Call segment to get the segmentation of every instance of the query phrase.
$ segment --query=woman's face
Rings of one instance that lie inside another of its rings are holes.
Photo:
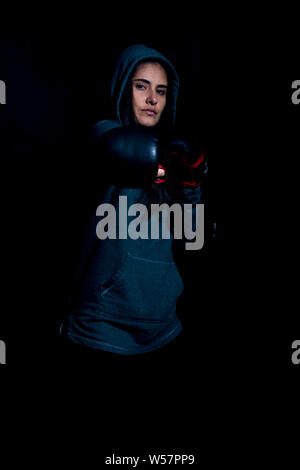
[[[132,80],[132,100],[133,110],[136,122],[140,125],[150,127],[156,125],[159,121],[166,104],[166,96],[168,83],[165,69],[158,63],[147,62],[149,63],[143,63],[138,66]]]

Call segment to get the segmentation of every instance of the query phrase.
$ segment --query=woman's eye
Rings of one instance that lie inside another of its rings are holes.
[[[157,90],[157,93],[162,96],[164,96],[166,93],[166,91],[164,90]]]
[[[140,90],[141,90],[145,89],[145,85],[141,84],[136,84],[136,88]]]

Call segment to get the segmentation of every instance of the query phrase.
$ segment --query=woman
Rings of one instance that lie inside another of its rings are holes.
[[[138,203],[148,208],[155,203],[201,203],[199,179],[203,157],[194,155],[186,142],[174,135],[173,131],[176,115],[176,108],[179,80],[175,69],[169,60],[156,51],[143,45],[134,45],[124,50],[118,59],[111,83],[111,96],[114,119],[101,121],[94,126],[92,131],[96,155],[103,181],[97,199],[98,208],[90,222],[83,245],[80,267],[69,310],[61,329],[61,334],[68,344],[82,345],[81,350],[98,351],[97,356],[109,358],[141,357],[161,348],[176,338],[182,330],[181,322],[176,315],[176,304],[183,291],[183,283],[173,258],[173,236],[168,239],[161,237],[128,237],[129,219],[126,209]],[[116,228],[112,237],[100,236],[99,223],[103,222],[104,209],[114,207]],[[148,228],[156,217],[140,220],[141,231]],[[159,213],[157,221],[161,221]]]

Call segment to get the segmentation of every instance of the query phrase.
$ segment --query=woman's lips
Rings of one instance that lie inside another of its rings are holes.
[[[146,113],[147,115],[152,116],[156,114],[156,111],[148,109],[143,109],[142,111]]]

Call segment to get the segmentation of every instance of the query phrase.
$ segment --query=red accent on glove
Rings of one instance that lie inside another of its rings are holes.
[[[178,152],[172,152],[172,156],[176,155],[180,155],[182,159],[183,168],[182,169],[182,176],[181,185],[189,187],[197,187],[201,185],[203,176],[202,171],[202,165],[204,162],[204,157],[203,153],[192,163],[188,163],[184,157]]]
[[[157,179],[153,182],[158,183],[162,183],[166,181],[166,170],[160,163],[159,165],[159,169],[163,169],[165,172],[165,176],[163,177],[157,177]]]
[[[200,156],[194,163],[190,164],[187,163],[187,165],[191,167],[191,168],[195,168],[199,166],[200,164],[204,162],[204,156],[202,153]]]

